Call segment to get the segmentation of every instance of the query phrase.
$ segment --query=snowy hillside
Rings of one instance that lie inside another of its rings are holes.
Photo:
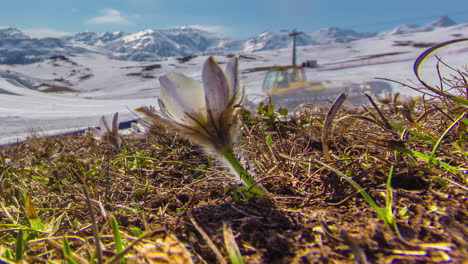
[[[156,61],[130,61],[118,60],[100,52],[98,47],[93,52],[81,53],[65,56],[55,56],[32,64],[0,65],[0,119],[3,123],[0,127],[0,143],[12,142],[29,135],[34,131],[48,134],[99,125],[98,120],[101,115],[109,116],[118,111],[123,121],[136,118],[131,109],[144,105],[156,105],[159,92],[158,77],[169,72],[181,72],[190,77],[200,80],[202,66],[208,55],[191,56],[183,58],[179,56],[171,57]],[[336,42],[302,46],[298,47],[298,62],[314,59],[318,61],[319,68],[307,69],[308,80],[344,80],[358,83],[373,80],[378,77],[391,79],[407,83],[416,82],[412,69],[414,59],[427,48],[436,43],[457,38],[468,38],[468,23],[446,27],[438,27],[433,30],[413,33],[371,37],[343,43]],[[260,88],[266,72],[254,72],[246,73],[249,69],[268,66],[289,64],[291,60],[291,48],[285,48],[251,52],[235,52],[240,55],[241,83],[246,86],[248,100],[265,97]],[[463,42],[436,53],[446,62],[457,69],[466,66],[468,56],[468,42]],[[429,59],[422,67],[423,78],[436,85],[439,83],[435,65],[435,59]],[[145,41],[137,42],[142,36],[128,34],[123,37],[129,43],[144,45]],[[396,92],[415,95],[411,90],[405,89],[398,85],[393,85]],[[228,59],[228,55],[216,55],[217,60],[222,66]],[[184,48],[193,48],[204,41],[200,38]],[[174,44],[177,33],[172,32],[172,38],[167,37],[166,42]],[[148,31],[146,37],[150,39],[156,32]],[[122,37],[108,42],[120,41]],[[81,43],[82,47],[92,47]],[[75,40],[74,45],[79,46]]]
[[[393,35],[404,34],[420,32],[432,31],[438,28],[443,28],[453,26],[457,24],[447,16],[444,16],[424,26],[412,25],[406,25],[408,24],[397,26],[396,28],[386,31],[379,33],[380,36]]]

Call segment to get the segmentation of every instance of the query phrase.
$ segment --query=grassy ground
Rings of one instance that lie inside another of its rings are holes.
[[[86,134],[49,138],[34,137],[23,143],[2,147],[0,151],[1,192],[0,203],[0,262],[47,263],[123,263],[123,255],[127,263],[202,263],[252,263],[462,263],[468,259],[467,246],[467,127],[460,117],[467,107],[447,98],[436,101],[402,99],[396,96],[382,100],[377,107],[340,107],[333,116],[327,103],[323,108],[303,106],[298,112],[281,115],[270,106],[262,104],[255,112],[242,111],[242,126],[239,147],[239,155],[244,165],[265,186],[270,195],[244,200],[233,195],[232,178],[218,162],[187,142],[156,127],[145,140],[125,136],[121,151],[115,151]],[[238,249],[243,260],[228,256]],[[364,200],[362,193],[368,194]]]

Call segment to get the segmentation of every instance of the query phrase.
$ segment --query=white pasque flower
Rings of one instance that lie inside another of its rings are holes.
[[[107,143],[114,147],[116,150],[120,149],[122,141],[118,132],[119,128],[118,117],[118,112],[116,112],[113,117],[112,126],[109,125],[104,116],[101,116],[99,129],[92,127],[90,127],[93,137],[97,140],[99,140]]]
[[[226,66],[225,72],[223,72],[213,57],[209,57],[203,65],[202,76],[202,83],[178,73],[169,73],[159,78],[161,85],[159,102],[160,112],[155,112],[147,107],[141,107],[136,110],[146,114],[154,124],[160,124],[175,130],[194,143],[199,144],[211,151],[218,151],[223,148],[230,147],[237,137],[238,120],[236,107],[242,102],[244,90],[239,86],[238,58],[234,57],[229,60]]]
[[[159,103],[160,111],[156,112],[147,107],[143,107],[135,110],[142,112],[149,117],[151,122],[156,125],[161,125],[174,130],[193,142],[202,146],[208,151],[224,160],[233,172],[237,179],[244,183],[247,195],[263,195],[267,194],[266,190],[252,178],[239,162],[234,154],[233,145],[238,135],[238,106],[243,99],[244,89],[239,86],[238,58],[234,57],[229,60],[224,73],[211,55],[203,65],[202,76],[202,83],[187,77],[179,73],[169,73],[159,78],[161,85]]]

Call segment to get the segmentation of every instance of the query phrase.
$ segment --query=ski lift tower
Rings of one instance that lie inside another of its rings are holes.
[[[300,34],[302,34],[302,32],[298,32],[295,30],[294,30],[288,35],[292,37],[292,65],[296,65],[296,36]]]

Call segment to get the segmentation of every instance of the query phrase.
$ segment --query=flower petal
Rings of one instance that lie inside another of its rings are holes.
[[[202,121],[206,120],[206,107],[203,90],[203,86],[198,82],[179,73],[170,73],[158,78],[161,84],[160,97],[161,103],[164,107],[164,109],[160,109],[169,117],[175,121],[180,123],[187,122],[188,118],[186,113],[190,113],[198,118],[202,118]]]
[[[90,127],[91,132],[94,139],[99,140],[103,140],[106,134],[106,133],[96,128],[92,127]]]
[[[107,122],[107,121],[104,116],[101,116],[100,120],[100,124],[99,127],[102,132],[107,133],[111,133],[112,131]]]
[[[238,56],[235,56],[229,60],[226,66],[225,72],[227,81],[229,85],[230,91],[230,97],[234,100],[234,104],[237,104],[241,102],[243,98],[244,94],[244,89],[240,87],[239,79],[238,62]]]
[[[230,91],[228,82],[224,73],[216,62],[212,56],[210,56],[205,63],[203,67],[202,77],[205,95],[205,98],[207,109],[209,109],[215,120],[224,111],[226,106],[230,99]]]
[[[169,116],[168,111],[166,108],[166,107],[163,101],[159,98],[158,99],[158,105],[160,110],[159,113],[163,118],[168,119],[173,119],[172,116]]]
[[[114,134],[118,134],[119,127],[118,118],[118,113],[117,111],[114,115],[112,125],[112,133]]]

